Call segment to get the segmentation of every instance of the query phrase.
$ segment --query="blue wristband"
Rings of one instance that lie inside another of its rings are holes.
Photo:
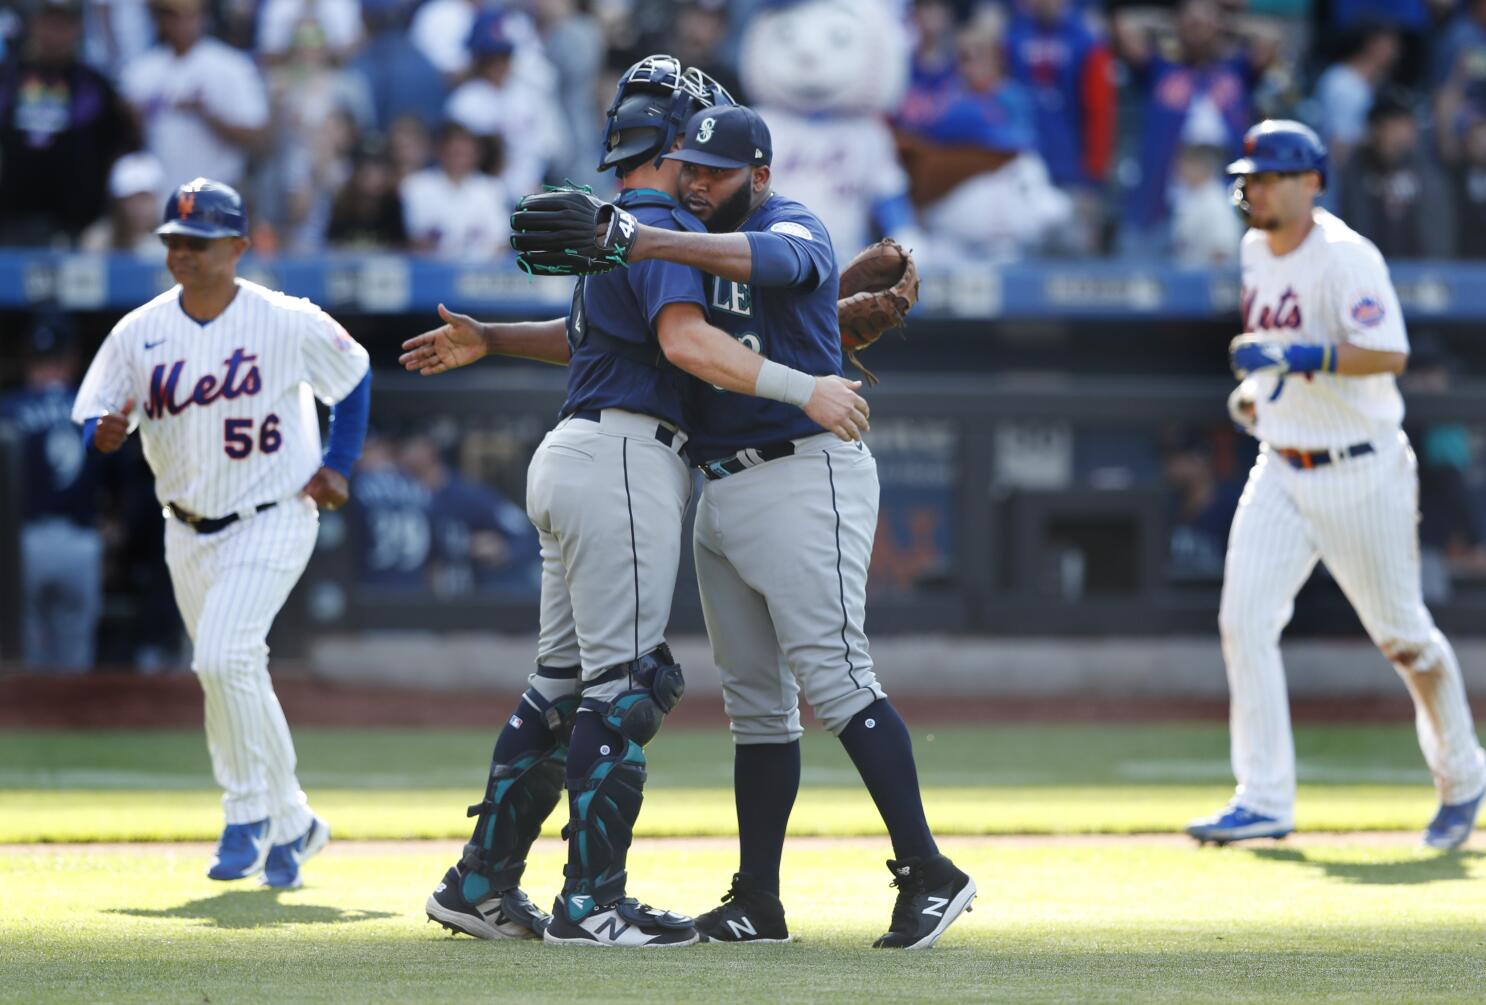
[[[94,446],[98,417],[93,417],[84,421],[82,432],[82,439],[85,450]]]
[[[1334,373],[1336,369],[1336,354],[1333,346],[1326,345],[1294,344],[1285,349],[1285,358],[1289,371],[1301,373],[1325,372]]]
[[[323,465],[337,471],[348,478],[361,454],[369,419],[371,371],[369,369],[359,384],[330,410],[328,446],[323,459]]]

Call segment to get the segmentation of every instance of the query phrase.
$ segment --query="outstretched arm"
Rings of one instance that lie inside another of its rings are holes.
[[[571,357],[566,336],[566,318],[540,322],[504,323],[481,323],[469,316],[453,312],[440,303],[438,310],[445,322],[443,326],[405,341],[399,361],[406,370],[426,376],[438,374],[473,363],[487,355],[500,355],[530,359],[565,366]]]
[[[692,267],[709,274],[737,282],[751,282],[753,278],[753,251],[747,235],[740,233],[713,234],[675,231],[640,224],[637,229],[637,235],[629,254],[630,261],[661,259]]]

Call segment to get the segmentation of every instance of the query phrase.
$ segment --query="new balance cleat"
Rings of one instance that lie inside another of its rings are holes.
[[[292,841],[272,846],[267,858],[264,870],[263,885],[277,889],[298,889],[303,883],[299,866],[324,849],[330,840],[330,828],[324,820],[315,816],[307,830]]]
[[[690,917],[649,907],[632,898],[624,898],[610,905],[594,906],[590,896],[582,894],[568,894],[557,897],[551,922],[544,934],[545,941],[550,944],[595,946],[617,948],[679,948],[696,944],[701,938]]]
[[[1224,845],[1237,841],[1267,838],[1283,838],[1294,830],[1293,819],[1273,817],[1257,813],[1234,802],[1229,804],[1215,814],[1194,821],[1186,827],[1185,832],[1202,844]]]
[[[899,891],[893,912],[889,931],[872,943],[875,948],[926,949],[932,947],[948,927],[964,912],[972,910],[971,903],[978,893],[974,881],[942,854],[925,859],[889,860],[887,864],[895,877],[892,883]]]
[[[1467,841],[1471,834],[1486,792],[1484,791],[1472,799],[1454,804],[1442,804],[1436,815],[1427,826],[1423,841],[1427,847],[1445,851],[1458,849]]]
[[[458,867],[452,867],[427,899],[425,909],[427,916],[452,932],[489,940],[541,938],[551,920],[550,916],[534,905],[526,893],[518,887],[492,893],[472,904],[463,893],[463,876]]]
[[[270,820],[266,818],[255,822],[226,825],[220,838],[215,857],[207,873],[209,879],[227,881],[245,878],[262,872],[270,852]]]
[[[777,896],[756,886],[751,877],[744,873],[735,873],[730,889],[723,897],[720,906],[695,918],[695,925],[704,942],[765,944],[790,942],[790,937],[782,904]]]

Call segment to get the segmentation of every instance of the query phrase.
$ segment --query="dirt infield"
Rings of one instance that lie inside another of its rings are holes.
[[[203,718],[200,687],[189,671],[160,676],[101,673],[70,677],[17,674],[0,675],[0,728],[200,728]],[[291,675],[276,675],[275,686],[289,721],[296,725],[394,727],[484,727],[504,719],[513,696],[489,691],[436,691],[338,684]],[[1166,721],[1225,721],[1228,713],[1226,699],[1127,700],[1095,696],[1044,698],[966,698],[897,695],[893,701],[910,721],[989,724],[1026,722],[1087,723]],[[1411,722],[1412,708],[1403,692],[1390,698],[1295,699],[1291,715],[1298,721],[1353,722]],[[712,725],[726,722],[719,696],[699,695],[684,701],[671,718],[678,725]]]

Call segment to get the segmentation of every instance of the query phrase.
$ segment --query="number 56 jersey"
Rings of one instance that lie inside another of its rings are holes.
[[[72,419],[78,423],[121,409],[132,398],[131,430],[138,426],[146,459],[155,475],[157,499],[211,519],[292,496],[305,486],[323,462],[314,396],[332,405],[358,386],[369,367],[368,353],[332,318],[315,305],[238,278],[236,296],[217,317],[203,325],[185,313],[178,285],[128,314],[112,330],[88,369],[73,406]]]

